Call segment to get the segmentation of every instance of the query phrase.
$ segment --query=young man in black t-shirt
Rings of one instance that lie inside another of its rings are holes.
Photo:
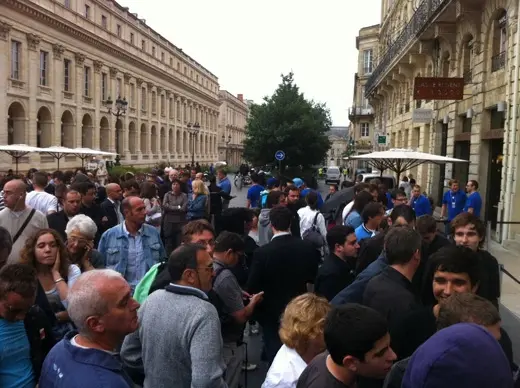
[[[383,379],[391,368],[396,356],[390,346],[390,336],[385,318],[373,309],[357,304],[347,304],[335,308],[328,314],[325,324],[324,335],[327,351],[314,358],[301,375],[296,388],[341,388],[358,386],[358,378]]]

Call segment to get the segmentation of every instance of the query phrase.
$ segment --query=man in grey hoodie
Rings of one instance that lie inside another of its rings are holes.
[[[278,205],[286,206],[286,196],[284,192],[278,191],[271,191],[267,196],[266,204],[266,208],[263,208],[259,216],[258,226],[258,230],[259,246],[263,246],[270,242],[273,236],[272,228],[270,224],[269,215],[271,208]]]
[[[167,264],[171,282],[166,288],[153,292],[142,305],[138,313],[140,329],[125,338],[121,353],[121,357],[134,381],[141,384],[144,375],[143,388],[168,388],[172,387],[187,388],[221,388],[226,387],[223,377],[225,366],[223,358],[223,345],[219,318],[216,308],[210,303],[206,294],[212,288],[213,268],[213,261],[205,246],[197,244],[185,244],[175,250],[171,255]]]

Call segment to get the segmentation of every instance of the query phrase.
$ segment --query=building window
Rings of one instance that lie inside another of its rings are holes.
[[[64,2],[64,6],[67,8],[71,8],[71,1],[69,0],[65,0]]]
[[[152,56],[155,57],[156,55],[156,50],[155,46],[152,46]]]
[[[130,84],[130,106],[135,106],[135,86],[134,84]]]
[[[360,136],[363,137],[368,137],[369,135],[369,123],[361,123],[360,132]]]
[[[165,102],[165,96],[163,95],[161,95],[161,105],[160,109],[162,117],[163,116],[165,116],[166,105]]]
[[[104,101],[107,99],[107,91],[108,81],[108,77],[106,73],[102,73],[101,82],[102,83],[101,88],[101,100]]]
[[[40,85],[47,86],[48,84],[48,53],[44,51],[40,51]]]
[[[90,19],[91,15],[90,10],[90,6],[86,4],[85,5],[85,15],[84,13],[85,18]]]
[[[371,74],[373,70],[373,51],[374,50],[370,49],[369,50],[365,50],[363,53],[363,73],[366,74]]]
[[[161,62],[163,62],[164,64],[165,60],[165,54],[163,51],[161,54]]]
[[[187,68],[188,67],[184,66],[184,75],[187,75]]]
[[[156,104],[157,102],[156,97],[156,93],[154,92],[152,92],[152,113],[155,114],[156,112]]]
[[[180,62],[177,62],[177,71],[180,72]]]
[[[119,77],[116,82],[116,88],[117,86],[116,95],[118,98],[121,97],[123,91],[122,82],[122,81]]]
[[[170,57],[169,62],[170,67],[173,67],[173,59],[174,58]]]
[[[145,51],[146,45],[146,44],[145,40],[142,40],[141,43],[141,48],[144,52]]]
[[[142,88],[141,97],[141,109],[144,111],[146,111],[146,88],[144,87]]]
[[[84,96],[89,97],[90,95],[90,88],[91,72],[91,68],[86,66],[84,68]]]
[[[102,15],[101,19],[101,23],[102,27],[106,29],[107,27],[107,17],[104,15]]]
[[[190,78],[193,79],[193,71],[190,71]]]
[[[70,92],[71,78],[70,80],[71,73],[70,75],[71,67],[71,61],[67,59],[64,59],[64,91],[69,92]]]
[[[20,69],[21,47],[21,43],[16,41],[12,41],[11,44],[11,78],[14,79],[19,80],[20,78]]]
[[[116,28],[118,38],[119,37],[121,37],[122,29],[121,25],[118,24]]]
[[[134,33],[130,33],[130,44],[133,45],[134,45]]]
[[[196,75],[196,82],[199,83],[199,77],[200,76]]]

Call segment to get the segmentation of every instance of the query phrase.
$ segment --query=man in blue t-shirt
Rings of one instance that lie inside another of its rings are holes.
[[[480,215],[482,204],[482,200],[480,195],[478,191],[478,182],[474,180],[469,180],[466,186],[466,189],[468,194],[466,202],[463,211],[474,214],[476,217],[480,217]]]
[[[449,181],[450,190],[445,193],[442,200],[441,217],[442,218],[446,217],[447,212],[447,219],[448,223],[445,224],[445,231],[446,235],[450,235],[450,223],[456,216],[464,211],[464,207],[466,203],[467,198],[465,193],[460,189],[460,185],[458,180],[454,179]]]
[[[261,204],[261,192],[264,191],[264,187],[258,184],[259,180],[258,174],[254,173],[251,176],[251,177],[253,184],[248,190],[247,195],[247,208],[259,208]]]
[[[428,214],[428,216],[432,214],[430,202],[427,197],[421,194],[421,188],[419,185],[415,185],[412,191],[412,195],[410,201],[410,205],[414,210],[417,217]]]

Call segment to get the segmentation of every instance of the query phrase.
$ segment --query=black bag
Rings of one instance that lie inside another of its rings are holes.
[[[316,224],[318,215],[320,214],[319,211],[315,215],[312,226],[303,233],[302,238],[304,241],[308,241],[312,243],[312,244],[316,249],[320,249],[325,245],[325,241],[323,237],[320,232],[319,232]]]

